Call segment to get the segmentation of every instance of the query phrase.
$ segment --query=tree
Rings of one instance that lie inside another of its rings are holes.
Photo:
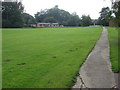
[[[116,23],[120,26],[120,1],[118,0],[110,0],[112,5],[111,16],[112,17],[111,20]],[[115,17],[114,18],[114,16],[115,16]]]
[[[113,3],[112,11],[115,17],[114,18],[115,20],[118,24],[120,27],[120,1],[116,2]]]
[[[84,15],[82,15],[81,20],[81,26],[88,26],[92,24],[92,20],[88,14],[88,16]]]
[[[110,7],[106,7],[102,8],[102,10],[100,12],[100,17],[98,19],[98,24],[105,26],[108,26],[109,24],[109,22],[111,18],[111,14],[112,14],[109,8]]]
[[[80,21],[78,16],[76,13],[75,15],[71,14],[68,12],[64,10],[58,8],[57,4],[56,6],[50,9],[41,10],[40,12],[37,12],[37,14],[35,14],[36,21],[39,22],[46,22],[53,23],[57,23],[67,26],[78,26],[79,25],[79,21]]]
[[[53,23],[57,22],[55,18],[51,16],[52,17],[46,17],[44,20],[45,23]]]
[[[23,20],[22,15],[24,8],[21,2],[2,2],[2,5],[5,9],[2,14],[2,26],[8,28],[14,28],[23,27]]]
[[[24,13],[22,14],[23,16],[24,27],[31,27],[31,24],[35,24],[36,23],[35,18],[27,13]]]
[[[46,17],[47,13],[48,10],[46,8],[45,10],[41,10],[41,11],[36,13],[35,16],[36,21],[39,22],[43,22]]]
[[[79,16],[75,13],[73,13],[68,20],[69,21],[67,21],[69,26],[79,26],[80,24],[80,20]]]

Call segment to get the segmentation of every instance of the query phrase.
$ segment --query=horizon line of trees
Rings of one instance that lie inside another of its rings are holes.
[[[60,25],[69,26],[84,26],[95,25],[93,24],[99,25],[108,26],[110,21],[111,21],[111,20],[115,22],[119,25],[120,25],[120,2],[116,3],[114,3],[112,8],[111,11],[109,7],[105,7],[101,9],[100,13],[100,17],[99,18],[94,20],[88,15],[82,15],[82,17],[79,17],[76,12],[75,12],[71,14],[67,11],[58,8],[58,5],[54,6],[53,8],[41,10],[41,11],[36,13],[34,18],[33,16],[29,14],[24,12],[24,8],[21,2],[2,2],[2,6],[3,6],[5,10],[2,13],[2,27],[5,28],[16,28],[27,27],[31,27],[31,24],[41,23],[45,22],[43,23],[59,23]]]
[[[58,23],[65,26],[87,26],[92,25],[92,20],[90,16],[88,15],[82,15],[81,19],[77,14],[76,12],[75,12],[71,14],[69,12],[62,9],[59,9],[57,4],[56,6],[50,9],[46,9],[42,10],[41,11],[36,13],[35,16],[35,18],[37,22],[52,23]]]

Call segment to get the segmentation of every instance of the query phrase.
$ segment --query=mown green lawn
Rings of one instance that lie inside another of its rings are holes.
[[[120,71],[120,67],[118,67],[118,48],[120,45],[119,44],[120,36],[118,41],[118,32],[120,29],[120,28],[109,27],[107,28],[108,30],[109,35],[110,49],[110,58],[112,66],[113,73],[114,72],[119,72]]]
[[[90,52],[101,35],[102,29],[101,27],[82,27],[80,28],[47,28],[27,29],[3,29],[3,81],[3,88],[68,88],[72,86],[72,85],[75,81],[76,75],[78,72],[80,67],[86,58],[89,53]]]

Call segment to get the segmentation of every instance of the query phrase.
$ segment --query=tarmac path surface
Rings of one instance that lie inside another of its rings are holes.
[[[75,85],[71,88],[112,88],[116,87],[115,79],[114,74],[111,69],[111,65],[109,57],[109,45],[108,36],[108,32],[106,28],[103,28],[103,30],[102,34],[100,38],[97,42],[94,48],[90,54],[89,55],[85,62],[80,69],[79,74],[78,78],[77,76],[77,81]]]

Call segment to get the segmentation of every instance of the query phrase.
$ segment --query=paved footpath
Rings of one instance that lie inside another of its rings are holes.
[[[115,81],[114,74],[111,69],[111,65],[109,57],[109,49],[108,34],[107,29],[103,28],[103,30],[102,34],[100,38],[96,44],[94,48],[83,65],[80,69],[79,76],[77,77],[77,81],[75,85],[71,88],[114,88],[116,85]]]

